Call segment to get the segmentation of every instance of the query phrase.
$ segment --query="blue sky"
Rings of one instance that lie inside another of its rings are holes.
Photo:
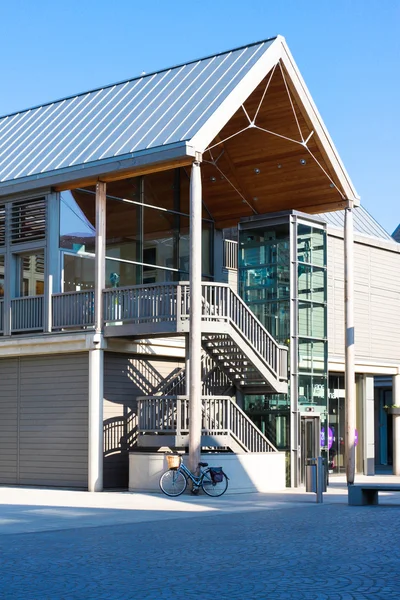
[[[400,0],[245,0],[206,0],[202,2],[117,0],[66,0],[62,3],[51,0],[14,0],[1,6],[0,52],[1,58],[0,111],[2,115],[45,102],[189,60],[280,34],[285,37],[312,95],[364,205],[375,218],[391,233],[400,221],[400,196],[397,174],[400,167]]]

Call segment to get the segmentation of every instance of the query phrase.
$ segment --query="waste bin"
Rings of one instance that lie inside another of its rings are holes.
[[[317,463],[316,459],[312,458],[313,459],[307,459],[306,464],[305,470],[306,480],[306,492],[312,492],[317,493]]]
[[[310,458],[312,459],[307,459],[306,464],[305,472],[306,476],[306,492],[310,492],[317,493],[317,478],[318,458]],[[327,488],[328,471],[327,470],[327,462],[325,458],[320,458],[321,462],[321,480],[323,481],[319,482],[322,492],[326,492]]]

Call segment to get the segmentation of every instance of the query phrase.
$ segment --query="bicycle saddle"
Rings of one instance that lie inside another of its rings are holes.
[[[199,465],[201,467],[207,467],[208,465],[208,463],[200,462]]]

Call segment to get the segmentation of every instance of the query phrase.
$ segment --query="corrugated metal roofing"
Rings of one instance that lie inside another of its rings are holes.
[[[272,39],[202,59],[51,103],[4,117],[0,119],[0,182],[4,182],[103,160],[129,156],[140,151],[190,140],[243,77],[264,53],[274,40]]]
[[[354,209],[354,229],[355,233],[389,241],[394,241],[392,237],[368,212],[364,207],[360,206]],[[339,229],[344,229],[344,210],[342,211],[330,212],[317,215],[329,225]]]

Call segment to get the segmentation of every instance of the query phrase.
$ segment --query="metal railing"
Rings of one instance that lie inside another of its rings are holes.
[[[202,282],[202,317],[203,321],[228,321],[244,339],[268,365],[271,371],[278,377],[282,379],[287,379],[287,347],[280,345],[276,341],[239,296],[226,284]],[[178,291],[178,303],[181,297],[181,319],[188,319],[190,314],[190,284],[180,284]]]
[[[238,242],[232,240],[224,239],[223,266],[228,269],[237,270],[238,268]]]
[[[177,288],[178,284],[166,284],[143,285],[108,289],[104,291],[104,319],[105,323],[111,323],[121,321],[135,323],[154,323],[177,320]]]
[[[34,296],[15,298],[11,300],[11,331],[14,332],[30,331],[43,330],[44,322],[44,295]]]
[[[232,382],[224,372],[220,370],[216,362],[203,350],[202,352],[201,365],[202,389],[202,393],[208,395],[219,395],[224,394],[233,386]],[[186,391],[186,372],[184,368],[181,369],[165,382],[165,383],[155,395],[160,396],[178,396],[185,395]]]
[[[94,325],[94,290],[81,291],[61,293],[52,295],[52,328],[55,330],[71,328],[86,328]]]
[[[273,445],[231,398],[220,396],[202,396],[202,435],[211,435],[216,437],[220,435],[229,435],[247,452],[263,453],[268,452],[276,452],[277,450]],[[185,396],[167,397],[153,396],[137,399],[138,421],[138,433],[170,433],[178,436],[189,434],[189,399]]]
[[[117,322],[154,324],[159,323],[176,323],[179,332],[179,325],[188,320],[190,315],[190,285],[183,282],[135,286],[104,290],[104,320],[106,325]],[[209,321],[230,323],[246,343],[267,363],[270,370],[278,378],[287,380],[287,348],[278,344],[243,301],[227,284],[211,283],[202,282],[202,321]],[[94,290],[52,294],[52,330],[88,328],[94,325]],[[39,296],[14,298],[11,302],[12,324],[12,332],[43,330],[44,324],[44,296]]]

